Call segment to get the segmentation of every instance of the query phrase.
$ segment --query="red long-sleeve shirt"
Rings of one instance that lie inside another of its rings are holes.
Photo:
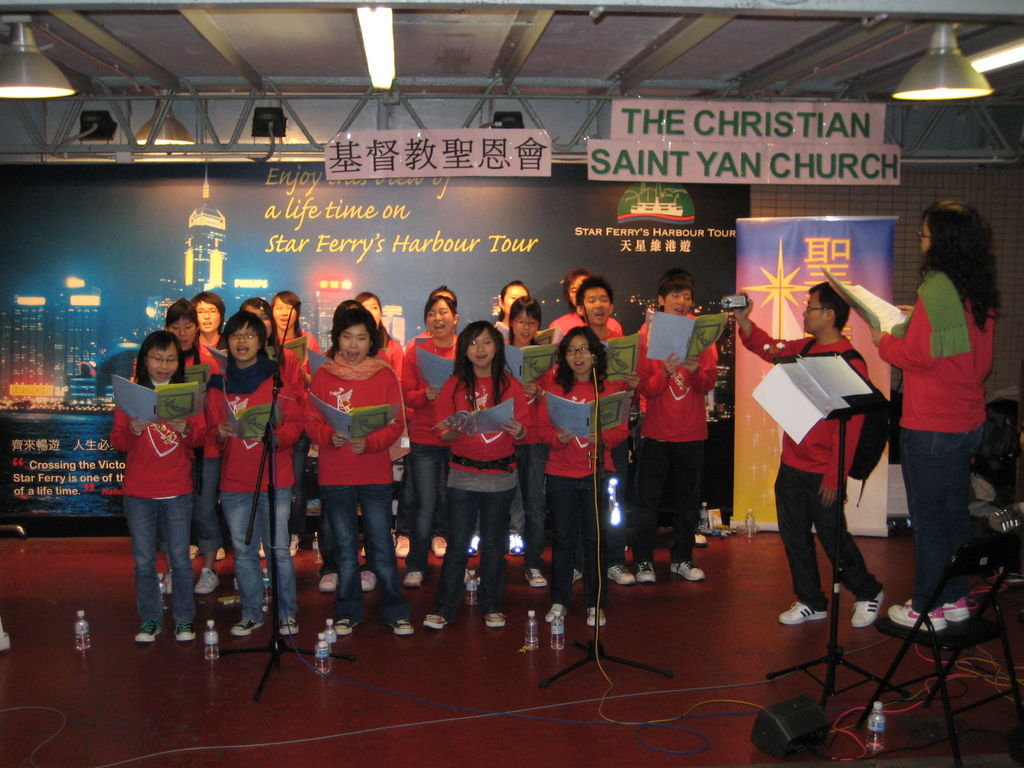
[[[698,368],[692,373],[680,366],[672,375],[667,375],[662,361],[647,359],[647,335],[642,334],[640,363],[638,369],[640,376],[638,392],[645,400],[645,416],[643,424],[643,436],[666,442],[687,442],[707,439],[708,433],[704,396],[714,388],[717,378],[718,351],[716,345],[712,344],[700,354]]]
[[[562,443],[558,437],[560,429],[552,423],[548,414],[547,401],[543,397],[539,411],[537,429],[543,442],[550,447],[546,470],[547,474],[565,477],[578,478],[591,474],[593,470],[590,457],[594,447],[589,441],[578,437],[571,438],[568,443]],[[560,385],[556,385],[552,377],[547,391],[559,397],[578,402],[594,402],[595,390],[592,382],[575,382],[569,392],[565,393]],[[602,438],[604,442],[604,466],[606,471],[614,472],[614,465],[611,458],[611,449],[627,438],[629,425],[624,423],[614,428],[602,430]],[[606,381],[601,396],[607,396],[626,389],[625,383]]]
[[[458,411],[483,409],[498,404],[493,401],[493,382],[491,377],[476,378],[473,404],[469,404],[463,383],[452,377],[445,383],[435,403],[435,425]],[[461,435],[449,445],[454,455],[477,461],[491,461],[508,457],[514,453],[515,445],[511,435],[503,431]],[[530,418],[521,384],[514,377],[508,376],[508,387],[503,394],[501,402],[512,398],[515,420],[520,422],[528,434]],[[460,465],[460,469],[479,471],[472,468]]]
[[[419,444],[439,446],[445,445],[433,427],[441,420],[435,417],[434,401],[430,401],[426,396],[427,383],[420,374],[416,356],[416,348],[421,347],[426,351],[453,360],[456,352],[457,340],[448,348],[438,347],[432,338],[410,340],[406,348],[402,377],[402,390],[406,406],[409,410],[408,419],[409,437],[411,441]]]
[[[879,345],[881,359],[903,370],[904,393],[901,426],[909,429],[951,433],[971,431],[984,423],[986,417],[984,381],[992,369],[995,319],[990,318],[984,329],[978,329],[968,308],[965,312],[971,351],[945,358],[932,358],[930,347],[931,325],[922,301],[918,297],[913,315],[904,338],[897,338],[885,333]]]
[[[823,487],[838,491],[838,470],[839,424],[837,420],[822,419],[808,432],[799,444],[784,433],[781,461],[788,466],[808,472],[823,474]],[[773,339],[753,322],[751,332],[746,338],[740,334],[744,346],[765,360],[772,361],[776,358],[801,354],[810,338],[784,341]],[[846,428],[845,471],[848,472],[852,462],[864,419],[863,415],[851,417]],[[809,350],[807,354],[839,354],[855,348],[844,336],[839,342],[823,345],[816,342]],[[862,375],[867,377],[867,368],[863,360],[855,359],[849,362]]]
[[[253,492],[263,451],[261,441],[250,441],[230,436],[221,444],[222,460],[220,473],[219,490],[229,492]],[[302,412],[292,389],[286,382],[279,393],[277,402],[282,414],[282,421],[274,430],[277,442],[273,457],[276,488],[290,487],[295,480],[292,462],[292,447],[298,439],[303,429]],[[228,421],[227,410],[229,406],[235,414],[251,406],[272,402],[273,376],[264,380],[253,393],[240,394],[213,388],[208,390],[206,401],[206,418],[210,429],[216,431],[221,423]],[[259,491],[268,487],[268,472],[264,471]]]
[[[172,497],[192,493],[192,449],[202,444],[206,433],[206,420],[201,413],[188,419],[188,436],[182,436],[164,422],[151,422],[142,433],[137,435],[130,428],[131,418],[118,407],[114,413],[114,422],[109,441],[114,449],[127,452],[125,478],[122,488],[125,495],[151,499]]]
[[[319,412],[310,398],[305,405],[306,432],[314,442],[319,444],[318,478],[321,485],[337,486],[387,484],[392,482],[392,463],[388,448],[400,437],[405,425],[399,382],[392,370],[383,368],[367,379],[353,380],[339,378],[326,363],[313,376],[310,393],[326,403],[346,413],[358,407],[395,405],[397,416],[394,422],[366,436],[366,446],[363,454],[354,453],[349,442],[339,447],[333,446],[331,439],[335,431]]]

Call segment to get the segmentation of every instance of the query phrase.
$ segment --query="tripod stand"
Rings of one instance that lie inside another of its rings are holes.
[[[271,601],[272,609],[271,636],[266,647],[262,647],[222,650],[221,656],[250,653],[267,653],[271,655],[253,695],[253,701],[259,701],[273,667],[279,667],[281,655],[290,650],[309,656],[316,655],[312,649],[290,648],[283,637],[280,628],[280,598],[277,542],[278,538],[276,506],[277,493],[273,452],[276,442],[274,430],[274,416],[277,412],[277,402],[281,386],[280,367],[275,370],[271,404],[263,434],[260,463],[247,526],[245,541],[247,546],[252,544],[254,528],[260,504],[262,483],[265,469],[267,476],[268,527],[270,534],[269,546],[267,550],[271,580]],[[355,655],[331,653],[332,657],[350,661],[356,661]]]
[[[832,564],[832,589],[829,620],[829,635],[824,656],[780,670],[768,673],[765,677],[770,680],[795,671],[804,671],[823,686],[821,704],[824,708],[830,696],[849,690],[869,680],[881,682],[880,678],[845,659],[843,647],[838,644],[838,624],[841,580],[840,549],[841,532],[845,530],[845,523],[843,507],[846,496],[845,445],[847,424],[854,414],[885,408],[888,404],[883,395],[876,391],[846,408],[832,411],[827,418],[839,420],[838,476],[839,480],[837,498],[834,504],[834,539],[830,557]],[[840,690],[836,690],[836,669],[841,666],[865,678]],[[819,679],[809,669],[824,663],[827,667],[824,681]]]
[[[594,502],[594,523],[596,527],[597,543],[594,564],[597,573],[598,593],[594,619],[593,636],[587,643],[574,642],[574,646],[585,651],[585,656],[538,683],[541,688],[546,688],[563,676],[591,662],[607,661],[636,668],[673,678],[674,672],[620,657],[607,654],[600,639],[600,631],[603,590],[601,586],[605,567],[605,560],[602,554],[602,539],[600,532],[606,509],[604,475],[604,459],[605,451],[602,433],[602,416],[601,401],[596,374],[592,369],[594,376],[594,454],[590,457],[594,463],[593,482]]]

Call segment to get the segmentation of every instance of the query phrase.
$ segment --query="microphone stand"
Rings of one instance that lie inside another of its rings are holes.
[[[603,539],[600,533],[604,516],[607,494],[604,479],[604,443],[602,433],[601,402],[598,384],[596,367],[592,367],[592,372],[595,394],[594,404],[595,410],[594,422],[595,428],[594,453],[591,457],[594,462],[593,478],[595,499],[594,512],[597,540],[597,550],[594,557],[598,589],[597,602],[595,609],[593,637],[585,644],[575,640],[574,646],[585,651],[585,656],[538,683],[541,688],[546,688],[563,676],[590,662],[607,661],[655,673],[669,678],[674,677],[674,672],[624,658],[607,654],[601,641],[600,619],[603,602],[604,590],[600,586],[604,572],[604,558],[602,554]]]
[[[268,523],[270,538],[267,556],[271,580],[272,625],[270,638],[266,647],[260,647],[222,650],[221,656],[251,653],[269,653],[270,657],[253,696],[253,701],[259,701],[273,667],[280,667],[280,657],[290,650],[309,656],[315,656],[314,649],[290,648],[280,632],[279,576],[277,562],[277,542],[278,538],[276,506],[275,463],[272,451],[276,442],[274,431],[274,418],[278,410],[277,402],[282,383],[280,372],[281,366],[279,360],[273,376],[271,408],[263,434],[261,455],[245,538],[246,546],[251,545],[260,498],[260,489],[265,469],[267,474]],[[330,652],[331,657],[355,662],[357,656]]]

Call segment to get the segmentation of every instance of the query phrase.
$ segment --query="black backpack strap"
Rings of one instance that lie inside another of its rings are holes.
[[[810,350],[815,344],[817,340],[813,337],[807,341],[807,342],[800,352],[799,354],[802,356],[807,356]]]

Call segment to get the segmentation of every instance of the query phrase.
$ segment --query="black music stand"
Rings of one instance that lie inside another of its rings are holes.
[[[847,424],[852,416],[887,409],[889,405],[888,400],[869,381],[850,366],[871,388],[870,394],[841,396],[849,405],[831,411],[825,418],[839,420],[838,476],[839,484],[835,506],[835,529],[837,533],[830,556],[832,564],[832,591],[829,621],[829,633],[825,655],[815,659],[766,674],[768,680],[797,671],[804,671],[823,686],[821,705],[825,707],[830,696],[844,692],[864,683],[869,679],[881,683],[882,679],[845,659],[843,647],[838,644],[838,622],[840,602],[841,572],[839,561],[839,531],[845,528],[844,509],[846,495],[847,475],[845,469],[845,444]],[[836,689],[836,669],[839,665],[865,678],[840,690]],[[824,663],[827,667],[824,681],[819,679],[809,669]],[[778,363],[792,362],[795,358],[779,358]],[[838,355],[818,355],[822,357],[842,357]]]
[[[592,638],[585,644],[575,640],[573,645],[585,651],[585,656],[538,683],[541,688],[546,688],[563,676],[590,662],[607,661],[655,673],[669,678],[674,677],[674,672],[605,653],[604,643],[599,641],[600,631],[600,616],[603,591],[599,591],[598,603],[595,607],[595,619]],[[604,516],[607,494],[604,478],[604,444],[602,438],[600,396],[595,379],[595,434],[594,453],[595,470],[593,475],[598,501],[595,511],[597,529],[598,545],[595,557],[595,565],[598,581],[603,577],[606,559],[602,556],[600,530]]]
[[[278,537],[276,514],[276,492],[273,449],[275,443],[274,426],[274,415],[277,411],[277,402],[281,384],[279,366],[275,374],[271,409],[264,432],[261,459],[255,487],[246,536],[246,544],[251,543],[258,507],[263,474],[267,470],[268,525],[270,532],[269,550],[267,556],[271,578],[272,612],[271,636],[267,646],[259,647],[221,650],[221,656],[250,653],[269,653],[270,657],[253,696],[253,701],[259,701],[264,687],[273,667],[280,667],[280,657],[290,650],[304,655],[315,656],[313,649],[290,648],[280,633],[279,589],[276,544]],[[330,652],[331,657],[355,662],[357,656]]]

